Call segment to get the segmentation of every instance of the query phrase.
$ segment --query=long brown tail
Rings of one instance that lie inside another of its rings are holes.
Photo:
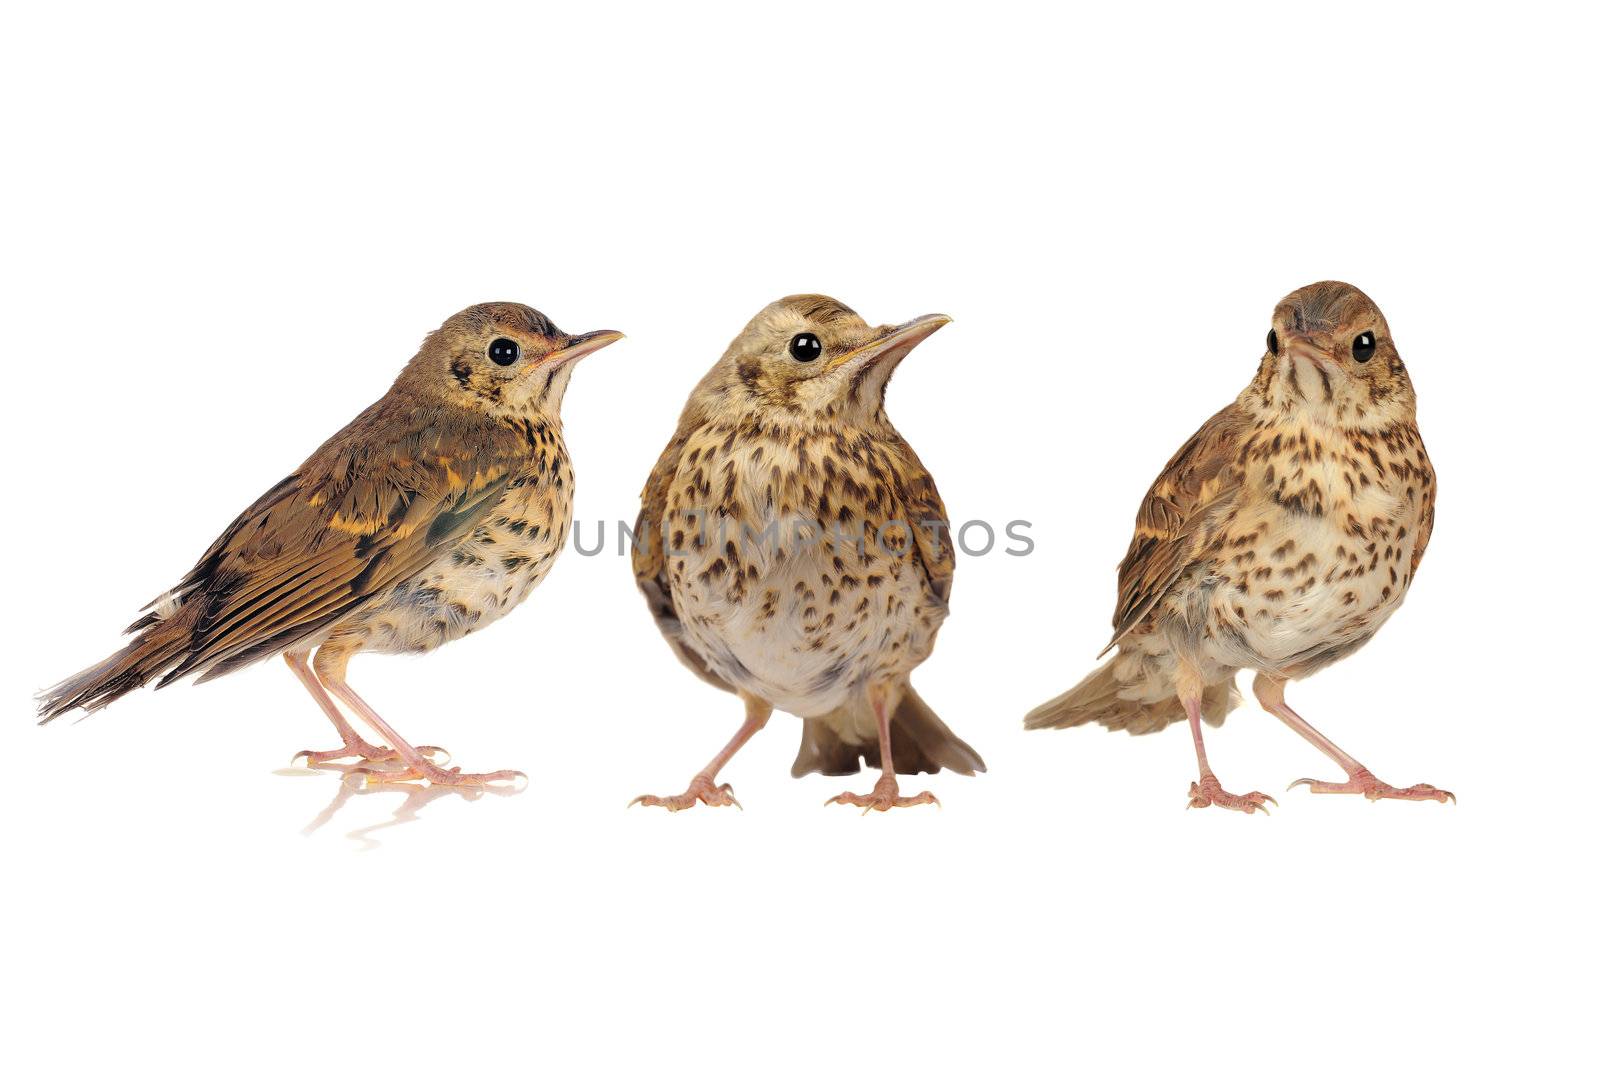
[[[897,774],[935,773],[943,769],[970,776],[987,769],[979,753],[950,730],[907,683],[890,723],[890,741]],[[868,767],[881,768],[881,750],[876,736],[847,736],[844,730],[854,717],[847,707],[828,715],[804,720],[801,746],[790,772],[797,778],[813,772],[825,775],[847,775],[859,772],[864,761]]]
[[[38,717],[42,725],[72,710],[81,709],[92,712],[102,708],[174,667],[185,656],[190,640],[190,628],[187,620],[174,619],[144,623],[146,628],[123,649],[97,664],[78,673],[39,695]]]
[[[1137,684],[1147,679],[1146,664],[1132,660],[1129,654],[1120,652],[1112,660],[1091,673],[1075,687],[1029,712],[1023,721],[1026,729],[1068,728],[1096,721],[1110,730],[1125,730],[1132,734],[1152,733],[1186,719],[1186,712],[1174,693],[1149,703],[1122,696],[1125,691],[1145,687]],[[1206,687],[1202,700],[1202,718],[1211,725],[1220,726],[1229,710],[1240,703],[1240,694],[1233,679]]]

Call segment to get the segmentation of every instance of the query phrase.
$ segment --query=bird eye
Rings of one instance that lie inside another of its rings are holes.
[[[1352,343],[1352,356],[1357,363],[1364,363],[1370,360],[1375,353],[1376,342],[1374,332],[1366,331],[1354,339]]]
[[[490,344],[488,350],[488,357],[496,364],[503,367],[508,367],[517,362],[521,354],[519,344],[513,340],[504,337],[494,339]]]
[[[815,334],[807,332],[794,335],[789,343],[789,352],[794,359],[801,362],[815,361],[822,353],[823,347],[819,339]]]
[[[1276,355],[1279,350],[1279,342],[1275,329],[1269,329],[1266,341],[1268,350],[1271,354]]]

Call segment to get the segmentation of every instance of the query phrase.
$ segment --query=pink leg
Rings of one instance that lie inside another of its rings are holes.
[[[1277,803],[1271,797],[1259,792],[1237,795],[1225,791],[1209,765],[1204,746],[1201,717],[1203,686],[1198,680],[1190,678],[1185,671],[1179,680],[1178,694],[1186,713],[1198,761],[1200,780],[1191,784],[1189,808],[1202,808],[1213,805],[1252,814],[1258,809],[1267,815],[1266,802]]]
[[[370,744],[362,739],[341,713],[336,704],[318,681],[304,652],[284,653],[285,661],[333,724],[344,744],[340,748],[331,750],[302,750],[293,757],[292,761],[304,760],[312,766],[351,757],[370,762],[387,762],[399,758],[395,750]],[[417,751],[433,760],[447,760],[450,753],[434,746],[418,746]]]
[[[862,795],[847,791],[829,799],[825,804],[846,804],[861,807],[863,816],[870,810],[887,811],[894,807],[905,807],[940,802],[929,790],[905,799],[900,796],[893,766],[890,724],[891,690],[887,687],[875,687],[869,694],[874,713],[879,740],[882,773],[874,789],[870,794]]]
[[[345,681],[346,657],[340,653],[319,649],[314,668],[317,679],[330,693],[337,697],[371,728],[386,740],[405,767],[402,771],[362,771],[369,782],[388,782],[422,778],[439,785],[467,785],[480,786],[495,782],[510,781],[527,777],[515,770],[505,770],[484,774],[462,774],[459,767],[444,769],[425,758],[419,750],[408,743],[367,704]]]
[[[1284,700],[1285,679],[1274,679],[1258,673],[1253,684],[1253,690],[1264,708],[1336,762],[1347,775],[1347,782],[1334,783],[1306,778],[1296,780],[1289,788],[1305,784],[1314,793],[1361,794],[1374,801],[1389,798],[1393,799],[1455,801],[1454,794],[1423,783],[1402,789],[1387,784],[1378,779],[1359,762],[1341,749],[1290,708]]]
[[[766,725],[773,709],[771,705],[748,694],[743,694],[747,716],[738,731],[701,772],[692,778],[688,788],[684,793],[664,797],[653,795],[639,795],[628,805],[659,806],[674,812],[690,808],[698,801],[712,807],[733,805],[742,809],[729,784],[715,785],[715,778],[743,745]]]

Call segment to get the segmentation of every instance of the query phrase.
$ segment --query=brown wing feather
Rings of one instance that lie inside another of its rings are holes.
[[[940,602],[949,605],[956,559],[948,517],[934,480],[909,444],[897,436],[888,442],[887,455],[893,469],[891,483],[897,496],[902,514],[897,516],[910,525],[916,561],[922,570],[931,591]]]
[[[1411,561],[1411,577],[1414,578],[1430,540],[1435,518],[1436,488],[1436,473],[1422,444],[1419,431],[1417,439],[1420,465],[1424,476],[1420,516],[1414,549]]]
[[[670,490],[685,444],[703,424],[703,418],[692,401],[681,416],[677,430],[659,458],[641,493],[641,509],[636,523],[632,549],[632,559],[637,583],[662,634],[679,659],[701,679],[718,688],[731,692],[733,688],[709,670],[703,658],[683,640],[681,623],[673,603],[667,566],[664,521]]]
[[[236,519],[171,593],[191,632],[185,656],[161,679],[163,685],[198,670],[212,676],[255,661],[328,629],[362,605],[411,577],[468,535],[493,509],[526,453],[526,443],[513,429],[390,394],[360,416]],[[133,624],[136,631],[157,623],[153,613]]]
[[[1241,466],[1238,461],[1241,441],[1250,424],[1235,404],[1228,406],[1208,420],[1170,460],[1143,499],[1130,546],[1119,567],[1118,605],[1112,620],[1115,632],[1106,650],[1114,646],[1147,616],[1188,567],[1195,562],[1215,521],[1229,509],[1240,488]]]

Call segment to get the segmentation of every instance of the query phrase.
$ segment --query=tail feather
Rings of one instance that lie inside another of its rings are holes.
[[[37,714],[41,723],[47,723],[72,710],[79,709],[92,712],[104,707],[177,665],[185,653],[189,643],[187,627],[157,624],[149,625],[123,649],[97,664],[78,673],[39,695]]]
[[[987,769],[980,755],[967,743],[955,735],[908,684],[890,721],[890,741],[897,774],[936,773],[943,769],[970,776]],[[853,710],[847,707],[825,716],[805,720],[800,748],[790,773],[797,778],[808,774],[847,775],[859,772],[864,762],[868,767],[881,768],[881,750],[877,737],[854,736],[844,726],[854,718]]]
[[[1147,702],[1122,696],[1130,687],[1130,677],[1143,675],[1142,665],[1130,663],[1126,652],[1119,655],[1092,672],[1073,688],[1029,712],[1023,721],[1026,729],[1056,728],[1061,729],[1097,722],[1111,730],[1125,730],[1131,734],[1152,733],[1187,718],[1187,714],[1175,694]],[[1212,726],[1220,726],[1230,710],[1242,701],[1234,679],[1206,686],[1202,698],[1202,719]]]

